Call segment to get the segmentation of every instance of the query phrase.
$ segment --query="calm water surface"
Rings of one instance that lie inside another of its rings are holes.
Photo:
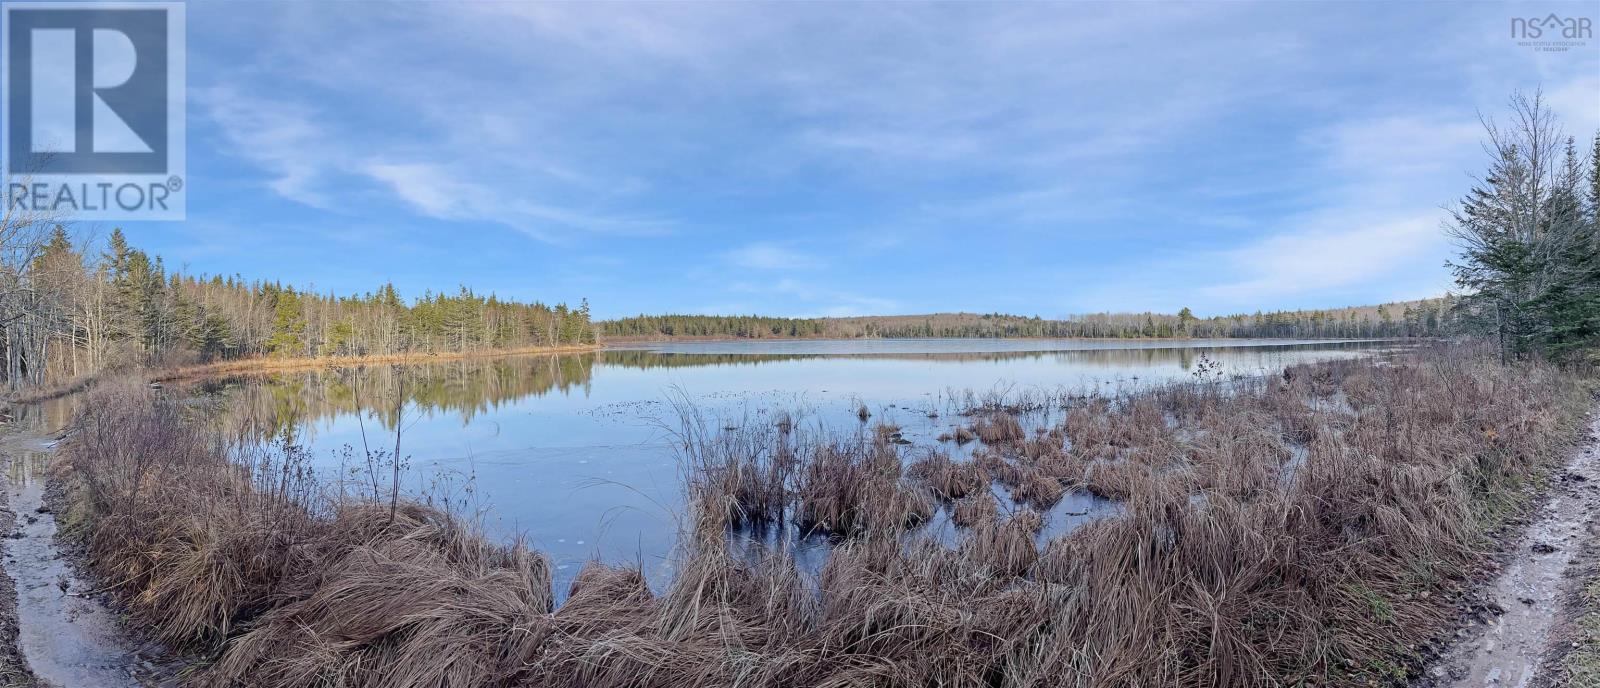
[[[657,583],[670,574],[670,557],[683,501],[677,445],[678,407],[692,404],[713,428],[772,423],[778,412],[792,413],[811,432],[857,432],[862,427],[855,410],[864,403],[872,412],[871,424],[892,423],[903,427],[909,460],[940,444],[933,438],[965,421],[957,412],[975,398],[1127,390],[1193,377],[1200,361],[1217,362],[1228,375],[1270,374],[1294,363],[1368,355],[1391,344],[1380,342],[1214,340],[1121,342],[1069,340],[961,340],[738,341],[636,345],[577,355],[532,356],[284,374],[210,381],[197,388],[220,401],[233,425],[261,443],[283,438],[306,448],[320,468],[337,472],[346,446],[360,455],[364,431],[371,447],[392,447],[397,420],[408,465],[407,486],[415,490],[451,491],[480,509],[493,536],[521,535],[554,558],[560,591],[586,559],[640,563]],[[1052,517],[1052,533],[1105,511],[1106,505],[1085,496],[1067,499]]]

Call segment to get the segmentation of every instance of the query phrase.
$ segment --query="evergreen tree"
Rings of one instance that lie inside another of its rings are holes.
[[[1458,283],[1469,291],[1461,301],[1460,315],[1494,335],[1504,356],[1549,355],[1563,358],[1594,347],[1600,316],[1600,274],[1597,270],[1594,159],[1584,161],[1569,138],[1563,148],[1554,116],[1537,93],[1530,98],[1517,94],[1511,99],[1514,127],[1502,130],[1491,122],[1486,124],[1492,158],[1489,171],[1454,211],[1449,229],[1462,248],[1461,260],[1450,265]]]
[[[1196,319],[1192,311],[1186,305],[1178,312],[1179,328],[1183,336],[1189,336],[1192,326]]]
[[[271,336],[266,343],[267,351],[276,357],[294,357],[304,355],[305,351],[304,333],[306,326],[298,296],[291,290],[287,290],[278,295],[274,312],[274,319]]]

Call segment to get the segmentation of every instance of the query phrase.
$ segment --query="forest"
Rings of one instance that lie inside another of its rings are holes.
[[[66,228],[58,223],[44,229],[23,217],[0,220],[6,260],[0,273],[0,321],[5,325],[0,347],[5,363],[0,375],[9,388],[59,384],[118,368],[177,366],[231,359],[385,355],[541,348],[592,344],[596,341],[586,300],[574,309],[564,304],[522,303],[479,294],[464,286],[455,294],[427,293],[409,302],[390,283],[360,295],[321,294],[272,281],[248,281],[241,277],[197,276],[167,270],[160,259],[130,246],[121,230],[114,230],[100,253],[76,246]]]
[[[1453,307],[1456,297],[1333,309],[1260,312],[1200,318],[1185,307],[1175,314],[1147,313],[1098,313],[1055,319],[1002,314],[944,313],[921,315],[796,319],[750,316],[673,315],[639,316],[598,322],[602,336],[609,338],[835,338],[888,337],[998,338],[1039,337],[1089,338],[1362,338],[1435,337],[1449,334],[1456,326]]]

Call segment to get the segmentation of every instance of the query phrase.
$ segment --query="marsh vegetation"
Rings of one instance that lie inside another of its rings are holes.
[[[1271,377],[1172,384],[1130,395],[1086,395],[1066,401],[1054,422],[1029,428],[1023,409],[973,408],[974,459],[905,450],[887,425],[824,438],[781,427],[725,430],[687,420],[686,517],[671,583],[653,591],[636,565],[591,562],[556,604],[548,558],[522,545],[493,542],[440,503],[386,502],[386,492],[323,482],[295,459],[229,451],[175,400],[132,385],[97,389],[64,453],[75,507],[68,522],[86,541],[93,565],[141,623],[169,643],[206,658],[198,683],[278,685],[914,685],[1274,685],[1399,679],[1429,651],[1427,641],[1493,545],[1487,535],[1520,507],[1516,495],[1565,451],[1588,397],[1569,376],[1542,364],[1499,365],[1490,354],[1453,351],[1295,366]],[[756,556],[738,546],[741,533],[776,525],[830,538],[827,560],[813,570],[780,538]],[[1082,490],[1116,500],[1116,510],[1040,542],[1052,501]],[[930,518],[958,521],[954,539],[916,527]]]

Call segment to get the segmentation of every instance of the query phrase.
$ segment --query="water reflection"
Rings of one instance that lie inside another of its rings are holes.
[[[378,366],[275,373],[267,375],[229,377],[201,382],[195,389],[205,395],[226,395],[227,415],[235,420],[230,426],[243,435],[261,439],[301,436],[297,430],[311,421],[355,413],[365,408],[368,419],[386,431],[393,431],[402,413],[432,417],[448,413],[467,426],[483,415],[493,415],[502,405],[555,392],[587,391],[597,353],[568,355],[528,356],[431,362],[401,366]]]
[[[1054,395],[1092,390],[1122,391],[1192,377],[1204,361],[1230,374],[1267,374],[1298,362],[1360,356],[1389,345],[1375,342],[1230,342],[1228,347],[1201,342],[1183,346],[1050,340],[873,340],[864,342],[692,343],[557,356],[526,356],[234,377],[195,384],[193,391],[214,401],[223,422],[243,439],[260,443],[288,437],[329,468],[336,467],[342,447],[362,447],[365,434],[401,432],[418,490],[445,476],[471,480],[489,515],[488,529],[498,536],[521,534],[556,559],[558,591],[588,558],[639,563],[654,582],[665,577],[683,500],[675,437],[675,399],[692,404],[720,428],[772,423],[788,412],[811,433],[860,430],[855,410],[864,405],[871,410],[871,422],[901,426],[908,457],[919,456],[964,420],[957,413],[963,405],[990,393]],[[1105,504],[1067,499],[1045,528],[1058,534],[1109,511]]]
[[[934,364],[941,368],[958,364],[1001,363],[991,382],[1050,388],[1089,382],[1155,382],[1183,378],[1202,357],[1221,364],[1226,372],[1257,375],[1303,360],[1364,352],[1388,345],[1378,342],[1241,343],[1230,346],[1209,345],[1212,339],[1182,346],[1129,342],[1126,348],[1110,348],[1106,343],[1065,340],[1024,340],[1024,344],[1044,348],[1048,342],[1063,341],[1077,349],[972,350],[974,340],[909,340],[916,348],[878,352],[850,350],[859,342],[784,342],[789,348],[805,347],[797,353],[762,353],[752,344],[716,342],[700,345],[712,353],[695,352],[693,344],[607,350],[595,353],[441,361],[395,366],[375,366],[232,376],[203,381],[194,388],[205,395],[227,395],[230,413],[243,421],[235,426],[257,438],[279,438],[309,422],[368,409],[369,418],[392,432],[398,416],[396,400],[403,400],[406,411],[431,417],[453,413],[464,427],[484,414],[493,415],[502,405],[553,393],[589,395],[596,367],[639,370],[745,367],[839,361]],[[1005,369],[1007,364],[1041,363],[1059,367],[1042,379],[1023,380]],[[955,380],[918,380],[926,392],[956,387]],[[948,342],[955,351],[930,351],[928,342]],[[980,344],[1016,346],[1015,340],[976,340]],[[755,350],[747,353],[725,351],[736,344]],[[903,340],[869,340],[860,344],[899,343]],[[822,344],[838,350],[824,353]]]

